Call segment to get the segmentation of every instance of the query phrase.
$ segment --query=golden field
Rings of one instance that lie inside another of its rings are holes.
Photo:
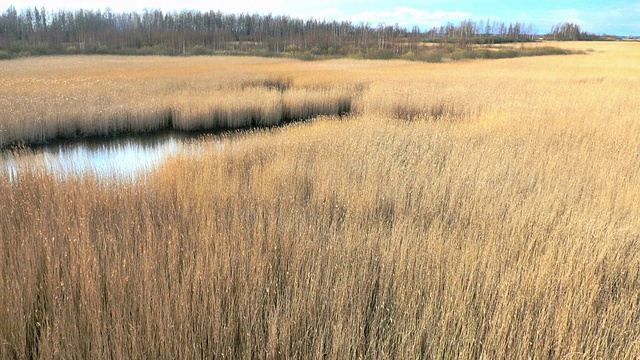
[[[201,140],[201,153],[171,157],[140,182],[106,181],[87,176],[63,178],[47,173],[26,150],[18,156],[19,175],[12,182],[4,172],[0,179],[0,358],[487,358],[632,359],[640,357],[640,49],[633,43],[560,43],[588,54],[433,64],[393,61],[336,60],[316,62],[247,58],[60,57],[3,61],[0,117],[7,139],[61,129],[114,129],[135,117],[156,124],[169,110],[173,122],[197,123],[226,108],[226,115],[300,110],[304,117],[348,100],[352,113],[341,117],[329,115],[307,122]],[[19,109],[17,101],[34,103]]]
[[[5,62],[0,74],[5,85],[0,92],[0,147],[22,143],[42,143],[62,137],[106,136],[121,133],[151,132],[165,128],[190,131],[217,128],[235,128],[265,125],[275,125],[284,120],[343,113],[349,110],[351,97],[358,90],[351,86],[338,86],[332,82],[313,83],[290,89],[288,70],[292,62],[254,58],[233,58],[103,57],[79,56],[40,58]]]

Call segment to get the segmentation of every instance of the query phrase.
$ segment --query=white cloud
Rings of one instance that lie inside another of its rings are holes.
[[[161,9],[165,11],[196,10],[202,11],[217,10],[227,13],[276,13],[281,14],[287,12],[287,9],[295,8],[301,6],[299,1],[291,0],[272,0],[268,1],[258,0],[227,1],[213,0],[185,0],[176,2],[171,0],[55,0],[13,0],[13,3],[17,9],[21,9],[31,6],[44,6],[48,9],[104,9],[108,7],[116,11],[139,11],[145,9]]]
[[[580,18],[582,17],[582,11],[575,9],[562,9],[558,10],[554,10],[549,12],[549,20],[556,23],[561,23],[568,22],[580,25],[584,25],[584,20]]]
[[[321,9],[315,10],[306,9],[302,11],[286,12],[289,16],[306,20],[311,18],[321,20],[341,20],[344,18],[344,14],[339,10],[335,8],[325,8]],[[284,13],[274,13],[274,15],[279,15]]]
[[[392,25],[397,24],[403,27],[411,27],[415,25],[425,28],[429,28],[446,24],[448,22],[456,23],[462,20],[468,19],[472,17],[471,13],[457,10],[455,11],[445,11],[437,10],[432,12],[406,7],[397,7],[391,10],[362,12],[354,15],[345,16],[343,19],[353,21],[357,23],[369,23],[373,25],[381,24]]]
[[[608,11],[593,15],[593,22],[598,24],[601,28],[601,32],[611,34],[640,36],[640,23],[636,20],[640,18],[640,3],[636,3],[622,8],[613,8]]]
[[[635,35],[640,34],[640,23],[633,20],[640,18],[640,4],[632,4],[624,7],[614,7],[604,8],[599,11],[583,11],[576,9],[566,9],[544,12],[536,21],[540,26],[543,31],[549,31],[553,25],[560,23],[569,22],[579,25],[583,31],[599,34],[605,33],[609,34],[628,35]]]

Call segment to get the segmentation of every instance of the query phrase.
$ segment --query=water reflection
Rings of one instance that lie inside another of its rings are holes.
[[[16,159],[14,153],[10,151],[3,151],[0,156],[0,162],[5,164],[5,169],[8,173],[11,181],[15,180],[18,176],[20,167],[17,163],[26,160],[35,167],[44,166],[46,170],[61,177],[80,175],[91,173],[101,178],[135,179],[157,165],[164,159],[171,155],[180,153],[197,151],[195,143],[189,140],[201,138],[203,134],[195,134],[176,132],[165,132],[151,135],[128,136],[110,139],[94,139],[36,147],[31,149],[32,154],[20,155],[20,160]]]

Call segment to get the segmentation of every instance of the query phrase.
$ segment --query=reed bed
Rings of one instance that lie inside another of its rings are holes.
[[[588,44],[598,48],[591,55],[448,64],[413,65],[402,62],[367,63],[347,61],[308,63],[289,72],[293,85],[312,91],[313,73],[338,73],[367,87],[357,102],[358,114],[320,117],[316,120],[270,130],[255,130],[202,142],[202,152],[170,158],[140,182],[104,182],[90,176],[61,179],[32,164],[38,159],[20,158],[17,182],[0,176],[0,290],[0,345],[0,357],[7,358],[465,358],[603,358],[632,359],[640,357],[640,191],[639,54],[627,44]],[[455,111],[430,112],[442,102]],[[439,93],[435,90],[448,79],[451,86]],[[412,110],[403,112],[387,97]],[[282,90],[260,89],[271,97]],[[278,64],[270,64],[278,78]]]
[[[95,57],[29,59],[24,61],[8,61],[0,73],[6,85],[0,92],[0,148],[15,144],[43,143],[62,138],[107,136],[126,133],[154,132],[165,129],[189,131],[202,130],[232,129],[255,126],[271,126],[290,121],[303,120],[319,115],[338,115],[349,112],[352,99],[358,96],[357,84],[330,86],[318,81],[312,86],[297,86],[288,78],[282,61],[233,58],[188,59]]]

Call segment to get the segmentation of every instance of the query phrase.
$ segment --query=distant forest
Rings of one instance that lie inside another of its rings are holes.
[[[354,24],[350,22],[310,19],[306,20],[274,15],[225,14],[213,11],[206,12],[188,11],[168,13],[157,10],[146,10],[141,13],[118,13],[107,10],[48,11],[44,8],[18,10],[11,5],[0,17],[0,58],[37,55],[66,54],[180,55],[230,54],[234,55],[288,56],[311,59],[320,56],[347,56],[369,58],[394,58],[410,56],[420,52],[420,47],[430,43],[438,44],[452,51],[464,50],[475,44],[493,44],[536,41],[541,37],[558,40],[587,40],[598,38],[582,31],[578,25],[570,23],[557,24],[547,35],[539,35],[533,25],[517,22],[507,24],[488,20],[477,22],[469,20],[425,30],[415,27],[408,29],[395,25]]]

